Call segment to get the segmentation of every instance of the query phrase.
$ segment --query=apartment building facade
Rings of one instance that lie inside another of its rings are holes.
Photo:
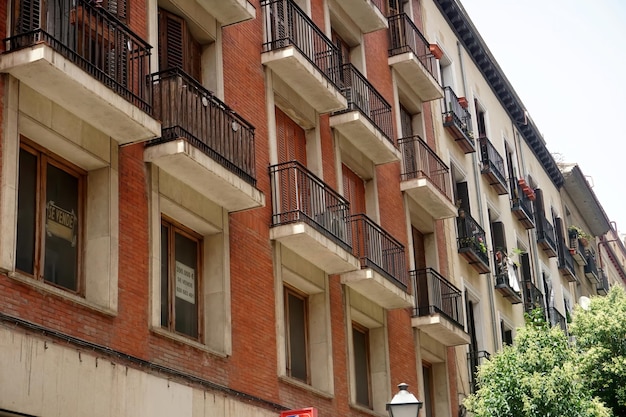
[[[473,369],[512,338],[526,311],[539,305],[554,324],[562,324],[577,298],[605,289],[600,273],[585,272],[584,286],[567,274],[571,258],[568,226],[579,225],[599,239],[591,247],[613,283],[624,279],[610,254],[609,224],[598,202],[579,206],[576,192],[592,193],[587,184],[559,169],[525,109],[459,3],[448,0],[53,0],[9,0],[2,5],[2,125],[0,145],[0,416],[92,415],[275,416],[283,410],[315,407],[320,415],[372,416],[386,414],[385,407],[402,381],[424,402],[422,416],[456,416],[463,398],[474,388]]]

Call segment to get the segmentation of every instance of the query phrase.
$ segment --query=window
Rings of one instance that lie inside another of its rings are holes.
[[[72,165],[34,145],[22,143],[19,152],[18,193],[18,203],[16,269],[45,282],[77,293],[82,290],[80,283],[80,261],[82,249],[83,193],[85,173]]]
[[[353,322],[352,330],[353,334],[353,346],[355,377],[356,399],[357,403],[368,408],[372,408],[371,397],[370,370],[369,343],[369,333],[368,329]]]
[[[187,185],[152,164],[149,170],[151,192],[150,197],[150,248],[151,272],[150,298],[151,306],[150,327],[152,332],[162,336],[220,356],[229,355],[232,351],[231,327],[229,235],[228,211]]]
[[[504,320],[501,320],[500,323],[501,336],[502,346],[511,346],[513,343],[513,331],[510,326],[506,324]]]
[[[287,375],[307,383],[309,382],[308,355],[308,330],[307,326],[308,318],[308,300],[306,295],[285,287],[285,311],[286,331]]]
[[[200,267],[199,262],[202,242],[201,237],[190,231],[182,228],[163,218],[161,228],[161,325],[170,330],[197,339],[199,335],[198,279]]]
[[[184,19],[163,9],[159,9],[159,65],[160,71],[177,68],[182,70],[191,76],[197,81],[201,81],[201,64],[202,46],[192,36]]]

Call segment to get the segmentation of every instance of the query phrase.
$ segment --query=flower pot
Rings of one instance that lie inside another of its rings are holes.
[[[443,52],[439,46],[440,45],[434,44],[430,44],[429,47],[429,49],[431,53],[435,58],[439,60],[440,59],[443,57]]]
[[[462,108],[466,109],[468,106],[468,102],[466,98],[464,97],[459,97],[458,99],[458,103],[460,104]]]

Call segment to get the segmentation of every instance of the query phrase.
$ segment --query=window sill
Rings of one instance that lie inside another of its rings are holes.
[[[349,407],[353,409],[366,414],[377,417],[388,417],[388,414],[384,413],[380,413],[368,408],[350,401]]]
[[[283,375],[279,375],[279,380],[290,385],[309,391],[314,394],[320,397],[328,399],[334,399],[334,394],[318,389],[297,379],[293,378]]]
[[[226,353],[216,351],[210,348],[206,345],[202,343],[171,332],[159,327],[151,327],[151,332],[157,336],[172,340],[181,343],[210,354],[223,358],[226,358],[230,355],[224,354]]]
[[[48,284],[16,271],[6,271],[8,277],[16,281],[37,289],[37,290],[51,294],[59,297],[107,316],[114,317],[118,315],[117,311],[103,306],[90,301],[81,296],[74,294]]]

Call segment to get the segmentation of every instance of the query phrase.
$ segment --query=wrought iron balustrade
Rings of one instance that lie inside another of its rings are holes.
[[[445,278],[432,268],[410,271],[416,290],[414,295],[416,307],[415,312],[415,316],[428,316],[434,314],[442,314],[454,324],[460,328],[464,328],[464,317],[462,295],[461,291],[458,289]]]
[[[608,276],[607,275],[602,269],[598,269],[598,282],[596,288],[598,294],[603,295],[607,295],[609,288]]]
[[[154,103],[154,114],[162,123],[162,137],[149,142],[148,145],[154,145],[177,139],[182,137],[227,169],[252,185],[256,185],[255,168],[255,154],[254,127],[236,113],[190,76],[178,68],[163,71],[152,75],[152,83]]]
[[[15,20],[10,38],[4,39],[6,51],[10,52],[44,43],[110,89],[148,114],[152,113],[150,89],[146,83],[150,68],[150,45],[109,12],[94,1],[84,0],[58,0],[44,1],[40,0],[22,1],[15,0]]]
[[[488,138],[482,135],[479,139],[481,152],[482,172],[483,174],[487,173],[494,177],[491,179],[498,182],[498,186],[504,190],[506,194],[506,186],[507,182],[505,172],[505,167],[504,160]]]
[[[341,66],[340,80],[343,87],[342,91],[348,102],[348,108],[340,113],[357,110],[359,111],[378,128],[388,141],[394,144],[393,137],[393,120],[391,106],[364,76],[351,64],[345,64]]]
[[[524,299],[524,312],[529,313],[533,310],[538,308],[543,311],[545,317],[545,308],[544,295],[540,289],[531,281],[527,280],[523,280],[522,284]]]
[[[568,326],[566,317],[561,314],[555,307],[550,307],[548,311],[549,318],[549,322],[552,327],[560,327],[567,335],[567,328]]]
[[[489,265],[488,252],[486,242],[486,236],[485,232],[475,219],[473,219],[468,213],[464,213],[457,218],[457,242],[459,250],[469,250],[477,256],[485,265]]]
[[[272,192],[272,226],[276,226],[300,222],[304,222],[334,241],[349,252],[352,248],[352,229],[350,225],[349,202],[307,169],[297,161],[291,161],[269,167]]]
[[[406,291],[408,290],[409,275],[406,266],[405,247],[372,220],[364,214],[357,214],[352,216],[353,250],[356,257],[359,258],[362,268],[372,268],[384,276],[400,288]]]
[[[388,16],[389,29],[388,29],[390,45],[389,56],[393,56],[408,52],[412,52],[433,78],[437,81],[437,60],[430,51],[430,44],[406,13]]]
[[[517,178],[514,176],[510,178],[511,206],[511,210],[513,211],[520,222],[528,229],[535,227],[535,222],[533,208],[533,202],[522,186]]]
[[[416,135],[399,139],[398,142],[402,154],[404,171],[401,175],[402,180],[407,180],[419,178],[428,178],[432,184],[436,186],[451,202],[452,198],[451,181],[450,171],[448,167],[430,147],[423,139]]]
[[[443,115],[444,123],[454,123],[465,135],[468,139],[472,139],[473,143],[472,121],[470,111],[461,105],[457,96],[450,86],[446,86],[444,89],[444,111]]]
[[[261,5],[266,38],[263,48],[264,52],[281,49],[292,45],[331,82],[338,89],[342,88],[340,67],[341,63],[339,50],[332,42],[298,6],[293,0],[262,0]]]
[[[478,367],[486,361],[490,359],[490,353],[483,350],[480,351],[472,350],[470,346],[470,350],[467,354],[468,364],[468,369],[470,373],[470,392],[474,393],[478,390],[479,386],[477,378],[477,373]]]
[[[586,266],[585,264],[584,269],[585,274],[588,278],[593,280],[598,281],[598,271],[595,254],[592,250],[587,250]]]
[[[554,250],[556,250],[556,236],[555,232],[554,227],[545,217],[543,217],[536,220],[537,222],[537,233],[538,241],[544,241]]]

